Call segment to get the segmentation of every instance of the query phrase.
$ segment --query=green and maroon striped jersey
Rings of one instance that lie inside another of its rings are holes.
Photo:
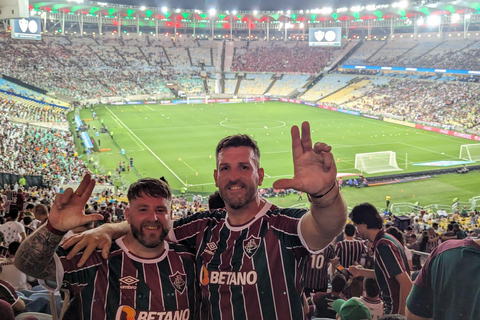
[[[123,242],[123,238],[119,238],[112,245],[108,260],[103,260],[100,249],[95,251],[82,268],[76,267],[82,253],[77,254],[72,260],[66,260],[67,251],[61,248],[57,249],[57,283],[67,282],[80,300],[81,307],[79,319],[91,320],[108,320],[177,319],[181,320],[196,319],[195,306],[195,285],[194,255],[187,251],[185,247],[175,244],[164,242],[165,250],[161,256],[151,259],[140,258],[129,251]]]
[[[200,310],[202,319],[243,320],[279,320],[304,319],[301,294],[303,289],[302,272],[308,253],[305,242],[300,233],[300,220],[307,211],[303,209],[280,209],[268,202],[249,223],[241,226],[233,226],[229,224],[228,215],[224,209],[201,213],[176,221],[174,225],[172,239],[196,251],[196,267],[201,293]]]

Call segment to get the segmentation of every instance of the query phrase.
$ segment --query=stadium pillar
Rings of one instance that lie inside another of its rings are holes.
[[[117,33],[120,38],[121,36],[121,18],[122,17],[118,16]]]
[[[234,40],[233,39],[233,14],[231,14],[230,17],[230,39]]]
[[[102,35],[102,28],[103,30],[102,23],[102,17],[100,16],[96,19],[98,19],[98,25],[99,35]]]
[[[419,20],[418,14],[416,12],[414,22],[414,39],[417,40],[417,39],[419,24],[418,20]]]
[[[467,37],[468,32],[470,23],[470,17],[471,17],[470,13],[470,9],[467,9],[464,14],[464,39],[468,38]]]
[[[194,13],[193,18],[193,34],[195,37],[196,33],[196,16]]]
[[[210,21],[211,25],[211,35],[213,41],[214,38],[214,17],[212,16]]]
[[[155,37],[159,38],[158,37],[158,32],[159,24],[158,20],[159,22],[158,18],[155,18]],[[195,17],[194,18],[195,20]],[[195,34],[195,31],[194,32]]]
[[[61,25],[62,35],[65,35],[65,12],[62,12]]]
[[[84,34],[83,35],[84,31],[84,26],[83,19],[84,15],[82,15],[84,14],[80,15],[79,23],[80,31],[80,35],[83,36]]]
[[[267,42],[269,42],[269,28],[270,22],[267,18]]]
[[[251,26],[250,15],[248,18],[248,38],[250,41],[251,37]]]
[[[391,22],[390,27],[390,35],[393,36],[394,34],[395,27],[394,18],[392,14],[390,21]]]
[[[140,33],[140,19],[138,13],[137,15],[137,35],[141,34]]]

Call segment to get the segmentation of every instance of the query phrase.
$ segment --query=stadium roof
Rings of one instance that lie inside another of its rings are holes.
[[[233,10],[217,10],[213,13],[208,11],[203,4],[197,9],[193,8],[187,9],[162,7],[158,6],[148,7],[138,5],[118,4],[100,2],[76,0],[54,1],[30,0],[30,6],[31,10],[59,13],[92,15],[97,16],[102,15],[111,17],[120,16],[126,17],[153,18],[170,20],[191,19],[195,16],[199,19],[209,20],[211,15],[216,20],[243,20],[247,18],[258,22],[275,20],[280,21],[324,21],[359,20],[379,20],[395,18],[407,18],[437,15],[472,14],[480,14],[480,2],[468,1],[416,1],[408,2],[404,0],[387,4],[341,7],[337,5],[347,2],[343,1],[336,1],[337,7],[307,8],[299,10],[291,10],[287,8],[283,10],[254,10],[249,11]],[[185,4],[193,0],[184,0]],[[139,4],[142,1],[133,1]]]

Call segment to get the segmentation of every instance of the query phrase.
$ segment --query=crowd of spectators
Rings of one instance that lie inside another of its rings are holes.
[[[52,183],[52,185],[61,180],[70,181],[82,176],[86,172],[87,167],[77,155],[73,138],[70,132],[52,128],[43,128],[20,123],[10,122],[8,117],[3,112],[0,119],[0,138],[1,144],[0,167],[2,172],[13,173],[23,175],[43,175],[45,183]]]
[[[372,85],[365,91],[355,96],[343,104],[349,108],[366,112],[395,116],[411,121],[428,123],[433,125],[442,126],[472,128],[477,126],[480,122],[480,98],[476,85],[463,82],[450,82],[424,81],[405,79],[399,80],[395,79],[384,85],[378,86]]]
[[[261,72],[279,72],[294,73],[317,74],[323,70],[332,60],[337,52],[330,50],[308,47],[308,43],[300,42],[293,46],[289,45],[281,46],[277,44],[276,46],[270,46],[266,45],[261,47],[241,49],[237,49],[233,59],[232,68],[233,71]]]

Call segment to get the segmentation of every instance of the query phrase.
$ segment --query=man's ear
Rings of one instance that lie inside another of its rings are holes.
[[[259,168],[258,171],[259,179],[258,186],[261,186],[264,178],[264,170],[263,168]]]
[[[216,168],[214,171],[214,178],[216,187],[218,188],[217,177],[218,179],[218,171]]]
[[[127,206],[124,213],[125,215],[126,220],[129,224],[130,222],[130,206]]]

